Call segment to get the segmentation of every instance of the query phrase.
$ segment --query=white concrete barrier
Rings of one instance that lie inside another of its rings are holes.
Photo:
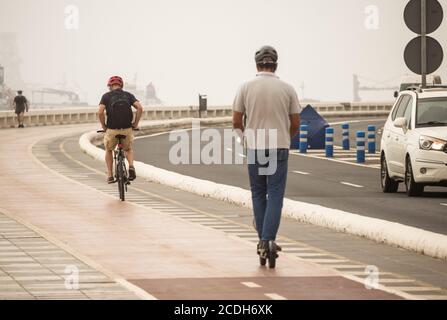
[[[283,215],[293,218],[300,221],[367,238],[379,242],[399,247],[440,259],[447,260],[447,236],[389,221],[373,218],[316,205],[293,200],[285,199],[283,211]],[[135,164],[138,176],[162,184],[185,191],[250,208],[252,208],[250,191],[236,187],[199,179],[172,172],[136,161]],[[96,132],[90,132],[85,134],[80,138],[79,143],[82,150],[97,160],[104,161],[104,151],[91,143],[97,136]],[[170,125],[183,125],[192,119],[186,119]],[[216,119],[212,121],[227,121],[224,119]],[[206,124],[211,120],[206,119],[202,121]]]
[[[97,111],[97,107],[87,107],[83,108],[45,109],[32,110],[25,114],[25,126],[40,126],[69,124],[90,123],[98,121]],[[366,103],[362,104],[338,103],[316,103],[311,105],[324,117],[346,117],[387,116],[392,107],[392,103]],[[199,115],[197,107],[169,107],[145,108],[143,113],[142,120],[180,119],[183,118],[197,118]],[[13,111],[0,111],[0,129],[5,128],[11,128],[16,126],[16,116]],[[230,105],[220,107],[210,107],[205,115],[208,118],[231,116],[232,112]]]

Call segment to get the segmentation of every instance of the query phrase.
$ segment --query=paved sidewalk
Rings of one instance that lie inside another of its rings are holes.
[[[287,255],[282,255],[278,269],[270,270],[257,266],[253,245],[238,237],[177,217],[183,212],[161,212],[164,206],[156,203],[144,195],[135,195],[148,203],[141,205],[129,202],[121,203],[115,198],[116,190],[108,191],[111,187],[106,185],[102,173],[89,172],[77,173],[78,181],[66,177],[63,172],[70,169],[50,156],[38,143],[33,150],[38,153],[43,165],[33,157],[31,148],[36,142],[63,135],[73,135],[77,132],[95,129],[95,125],[31,128],[24,130],[4,130],[3,137],[8,141],[14,141],[14,149],[9,145],[0,145],[0,154],[8,154],[8,158],[0,158],[0,163],[5,173],[0,185],[4,197],[0,205],[10,215],[35,226],[104,268],[135,284],[157,298],[172,299],[267,299],[284,295],[287,299],[305,299],[314,298],[337,299],[395,299],[400,297],[380,290],[367,290],[363,284],[343,277],[333,269]],[[67,160],[61,151],[61,145],[50,143],[49,148]],[[256,282],[260,288],[249,288],[245,283]],[[58,281],[62,280],[64,270],[59,269]],[[89,184],[82,183],[83,179],[90,180]],[[71,264],[74,259],[65,257]],[[192,282],[197,285],[191,289]],[[71,173],[73,178],[77,171]]]
[[[93,268],[58,246],[44,238],[34,231],[0,212],[0,300],[9,299],[110,299],[139,299],[139,297],[106,275]]]

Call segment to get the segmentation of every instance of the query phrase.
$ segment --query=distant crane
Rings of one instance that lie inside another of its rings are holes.
[[[353,101],[356,102],[361,102],[362,100],[360,94],[361,91],[394,91],[399,90],[399,86],[389,86],[391,85],[383,86],[369,86],[361,85],[360,80],[359,82],[359,77],[356,73],[353,76]]]

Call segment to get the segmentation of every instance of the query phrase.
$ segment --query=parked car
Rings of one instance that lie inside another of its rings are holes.
[[[420,196],[424,191],[424,186],[447,186],[447,87],[438,86],[425,89],[407,90],[401,92],[385,124],[381,142],[381,180],[382,188],[385,193],[392,193],[397,192],[399,183],[404,182],[406,187],[406,191],[409,196]]]

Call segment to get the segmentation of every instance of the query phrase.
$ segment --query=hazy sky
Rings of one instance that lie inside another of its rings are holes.
[[[92,104],[96,104],[105,89],[108,76],[119,75],[132,81],[136,73],[139,87],[153,81],[162,100],[169,105],[196,105],[198,92],[209,94],[209,104],[216,105],[231,104],[236,89],[241,82],[255,76],[255,67],[253,57],[255,50],[266,43],[276,46],[280,55],[279,77],[293,84],[301,95],[300,83],[305,82],[305,97],[328,101],[352,100],[352,74],[356,73],[366,78],[381,81],[392,79],[397,83],[401,74],[409,73],[402,59],[404,47],[415,35],[404,26],[402,15],[407,0],[179,0],[0,0],[0,32],[15,32],[18,36],[18,44],[22,61],[21,74],[25,82],[51,86],[61,83],[65,74],[69,86],[79,90]],[[64,8],[72,4],[79,8],[79,30],[66,30]],[[365,8],[374,4],[379,10],[378,31],[365,28]],[[433,36],[447,47],[447,21]],[[364,99],[388,98],[382,94],[375,97],[370,93],[363,93]],[[447,62],[437,72],[447,79]],[[441,1],[447,12],[447,0]],[[374,84],[365,80],[365,84]]]

